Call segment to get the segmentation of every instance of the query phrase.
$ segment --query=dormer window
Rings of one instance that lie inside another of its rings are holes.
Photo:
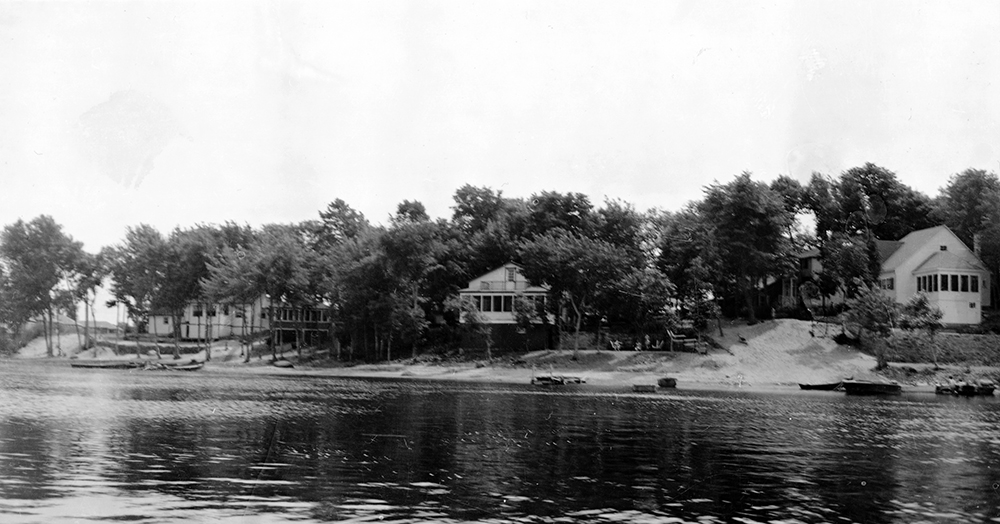
[[[514,268],[507,268],[506,271],[507,277],[507,281],[512,282],[516,281],[515,280],[516,269]]]

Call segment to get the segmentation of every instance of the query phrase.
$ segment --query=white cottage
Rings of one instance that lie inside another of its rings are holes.
[[[940,308],[943,314],[941,322],[948,325],[977,324],[981,322],[982,308],[990,306],[989,273],[975,252],[967,247],[946,225],[912,232],[896,243],[896,247],[883,262],[879,285],[887,295],[893,297],[897,303],[904,303],[917,293],[926,293],[931,305]]]
[[[492,324],[491,337],[495,348],[499,350],[537,350],[551,347],[553,334],[550,328],[555,318],[549,313],[545,319],[539,319],[527,330],[518,328],[513,311],[514,297],[521,296],[534,302],[537,310],[544,311],[549,289],[546,285],[533,285],[522,275],[520,265],[510,262],[470,281],[468,287],[459,291],[460,297],[471,301],[482,314],[488,324]],[[466,343],[481,343],[470,339]]]
[[[491,324],[514,324],[513,303],[515,297],[521,295],[537,304],[544,306],[549,290],[548,286],[533,286],[521,273],[521,267],[517,264],[509,262],[471,281],[468,287],[459,291],[461,298],[470,300]]]

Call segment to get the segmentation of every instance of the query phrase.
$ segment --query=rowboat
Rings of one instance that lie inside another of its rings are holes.
[[[842,384],[847,395],[892,395],[901,394],[901,385],[893,382],[883,382],[844,380]]]
[[[531,382],[532,384],[542,386],[550,386],[572,384],[581,384],[586,382],[586,379],[580,377],[560,375],[542,375],[540,376],[532,377]]]
[[[675,388],[677,384],[676,378],[665,377],[658,379],[657,384],[660,388]]]
[[[799,384],[800,389],[805,390],[839,391],[843,391],[843,381],[840,381],[831,383],[807,384]]]
[[[633,392],[644,393],[656,393],[657,386],[650,384],[633,384]]]
[[[987,380],[983,380],[978,383],[969,383],[947,384],[948,385],[939,384],[934,387],[937,394],[967,396],[993,396],[996,385],[991,381]]]

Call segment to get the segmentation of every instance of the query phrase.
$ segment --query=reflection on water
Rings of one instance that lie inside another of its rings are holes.
[[[322,522],[333,521],[454,522],[956,522],[987,521],[1000,515],[1000,399],[970,399],[916,395],[885,399],[790,391],[784,394],[678,391],[667,394],[638,394],[585,386],[562,392],[519,386],[275,377],[227,374],[81,370],[50,364],[0,361],[0,522],[82,522],[104,520],[148,522]]]

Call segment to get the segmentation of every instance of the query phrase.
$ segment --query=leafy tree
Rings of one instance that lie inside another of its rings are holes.
[[[858,336],[864,342],[866,332],[882,344],[876,344],[877,369],[884,369],[887,365],[883,344],[887,341],[898,322],[899,313],[897,305],[892,298],[883,293],[876,287],[871,287],[862,282],[855,282],[858,290],[855,298],[848,301],[849,310],[844,313],[845,321],[858,327]]]
[[[841,197],[839,185],[832,179],[819,173],[813,172],[809,183],[805,188],[803,198],[805,207],[811,211],[815,217],[816,236],[822,242],[827,241],[834,232],[843,232],[844,217],[840,206]]]
[[[648,330],[662,331],[662,326],[657,323],[666,320],[666,313],[674,289],[668,278],[656,268],[643,268],[630,271],[617,280],[608,284],[608,288],[605,292],[606,299],[613,305],[609,308],[617,318],[626,319],[631,325],[634,335],[639,335]]]
[[[521,243],[520,252],[525,278],[534,283],[544,283],[550,286],[553,305],[567,304],[572,308],[575,320],[574,360],[578,356],[580,327],[584,316],[591,312],[595,299],[613,283],[622,277],[623,254],[609,243],[577,235],[563,229],[556,229]]]
[[[699,213],[696,205],[692,204],[677,213],[663,215],[657,219],[660,231],[659,246],[659,254],[656,264],[674,287],[674,293],[681,315],[686,316],[706,302],[715,303],[715,290],[712,282],[720,271],[716,264],[718,260],[711,225]]]
[[[487,350],[487,359],[492,361],[492,325],[483,313],[482,314],[471,300],[462,298],[457,296],[449,297],[446,303],[446,309],[451,312],[460,319],[460,323],[463,331],[474,338],[480,338],[483,342]]]
[[[5,308],[9,310],[6,316],[16,322],[40,316],[44,326],[47,356],[53,356],[53,328],[57,312],[66,309],[65,302],[72,299],[65,287],[78,270],[80,261],[83,256],[82,245],[63,232],[62,227],[49,216],[41,215],[27,223],[21,220],[5,227],[0,237],[0,261],[6,268],[6,298],[12,302]]]
[[[277,359],[277,341],[275,307],[281,304],[300,305],[306,297],[309,282],[304,263],[307,257],[298,229],[293,225],[268,224],[264,226],[260,232],[251,256],[256,288],[268,297],[268,308],[269,330],[273,359]]]
[[[716,243],[722,277],[731,281],[735,291],[745,302],[750,323],[756,321],[755,302],[758,286],[768,275],[785,273],[783,263],[787,263],[790,247],[785,233],[792,218],[787,211],[781,197],[765,184],[751,180],[751,173],[745,172],[726,185],[713,184],[706,189],[706,197],[698,208],[711,228]]]
[[[862,236],[851,236],[841,233],[835,233],[821,247],[821,255],[823,263],[823,270],[820,285],[826,296],[831,296],[839,289],[843,287],[846,297],[853,297],[857,291],[857,283],[863,283],[871,287],[876,281],[879,275],[878,271],[873,271],[872,266],[873,255],[869,241]],[[878,255],[874,254],[874,259],[878,261]]]
[[[539,194],[532,195],[528,206],[529,210],[525,237],[531,239],[555,229],[560,229],[581,236],[589,236],[593,225],[593,207],[587,196],[579,193],[563,193],[543,191]]]
[[[328,205],[326,210],[320,212],[323,230],[331,243],[337,243],[356,238],[371,226],[363,214],[354,209],[342,200],[338,198]]]
[[[127,315],[137,328],[146,325],[154,300],[166,278],[165,263],[168,259],[168,246],[165,239],[153,226],[141,224],[127,229],[124,242],[108,251],[110,257],[109,266],[112,283],[111,292],[113,299],[108,305],[123,305]],[[136,344],[136,356],[141,358],[140,345]]]
[[[502,196],[502,191],[495,191],[489,188],[476,187],[466,184],[457,190],[453,197],[454,203],[452,220],[464,231],[471,234],[484,230],[490,222],[500,219],[506,212],[506,203]]]
[[[934,202],[934,215],[951,229],[966,245],[973,246],[973,236],[986,228],[990,223],[995,223],[1000,213],[1000,181],[996,174],[976,169],[968,169],[959,174],[952,175]]]
[[[924,331],[928,336],[932,352],[935,369],[938,369],[937,354],[937,348],[934,342],[935,335],[942,327],[941,320],[943,313],[939,308],[932,306],[924,293],[918,293],[912,296],[902,308],[899,321],[900,327],[908,331],[919,330]]]
[[[513,298],[512,312],[518,329],[524,332],[525,351],[528,352],[528,345],[531,327],[540,317],[535,301],[526,298],[523,294],[519,293]]]
[[[935,225],[931,218],[931,202],[929,198],[899,181],[894,172],[871,163],[867,163],[863,166],[849,169],[842,174],[840,181],[840,201],[841,215],[845,220],[841,231],[853,235],[861,234],[869,230],[876,238],[886,240],[898,240],[910,232]]]

